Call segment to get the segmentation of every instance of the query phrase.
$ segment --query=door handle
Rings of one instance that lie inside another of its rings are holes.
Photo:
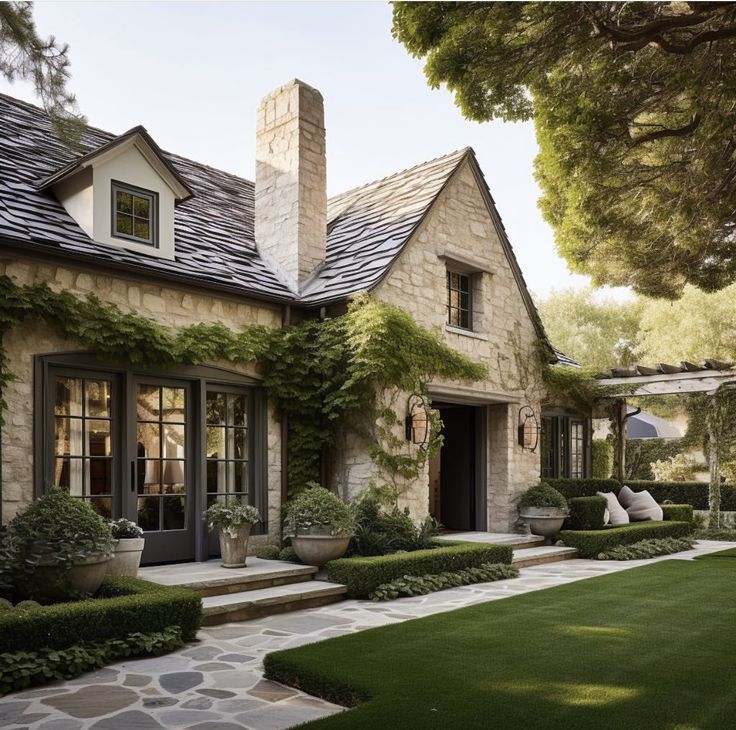
[[[136,462],[131,460],[130,469],[130,491],[135,494],[137,485],[136,482],[137,481],[136,476]]]

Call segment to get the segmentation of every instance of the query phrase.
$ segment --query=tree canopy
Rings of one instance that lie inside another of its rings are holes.
[[[596,299],[591,288],[578,290],[570,289],[555,291],[537,304],[546,330],[552,343],[566,354],[586,366],[600,370],[615,366],[627,366],[636,362],[641,310],[641,305],[638,301],[622,302],[611,299]]]
[[[33,2],[0,2],[0,75],[12,82],[18,79],[32,81],[37,94],[53,121],[56,131],[65,138],[72,139],[79,130],[84,120],[77,111],[75,96],[68,90],[69,68],[68,45],[58,43],[53,36],[44,39],[39,36],[32,16]]]
[[[555,230],[558,249],[573,270],[591,276],[594,285],[628,285],[647,295],[676,298],[688,283],[710,291],[730,285],[736,273],[736,138],[733,121],[736,104],[736,3],[707,2],[558,2],[430,3],[396,2],[393,7],[393,33],[412,55],[426,58],[425,72],[431,87],[445,85],[454,93],[458,106],[469,120],[535,120],[540,152],[536,161],[536,175],[542,189],[541,210]]]

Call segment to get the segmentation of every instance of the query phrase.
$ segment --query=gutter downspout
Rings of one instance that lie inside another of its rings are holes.
[[[288,417],[284,412],[281,417],[281,425],[280,429],[281,443],[281,508],[285,505],[288,499]],[[288,304],[283,306],[282,315],[282,327],[288,327],[291,323],[291,308]]]

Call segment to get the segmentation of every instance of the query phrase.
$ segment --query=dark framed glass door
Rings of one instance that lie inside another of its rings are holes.
[[[194,427],[193,402],[190,383],[178,380],[142,377],[133,377],[128,385],[128,448],[129,486],[124,503],[125,516],[137,523],[145,532],[146,542],[143,558],[145,562],[163,562],[194,559],[195,555],[195,529],[194,518],[196,497],[193,482],[192,444]]]

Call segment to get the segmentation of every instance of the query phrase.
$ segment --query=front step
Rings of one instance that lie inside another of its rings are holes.
[[[476,531],[474,532],[468,532],[446,533],[438,536],[438,540],[451,541],[461,541],[488,544],[505,545],[509,545],[515,550],[536,547],[545,545],[546,541],[544,537],[531,534],[503,533],[492,533]]]
[[[207,597],[203,599],[203,626],[210,626],[233,622],[243,621],[286,612],[322,606],[342,600],[347,590],[346,586],[327,582],[310,580],[280,586]]]
[[[246,568],[223,569],[220,560],[212,560],[200,563],[190,563],[142,568],[139,572],[139,577],[166,585],[189,588],[204,597],[253,591],[312,580],[318,569],[314,566],[304,565],[281,561],[264,560],[248,556]]]
[[[577,556],[578,552],[576,548],[567,547],[545,546],[543,547],[534,547],[522,549],[514,549],[512,560],[512,565],[519,568],[529,567],[542,564],[553,563],[574,558]]]

